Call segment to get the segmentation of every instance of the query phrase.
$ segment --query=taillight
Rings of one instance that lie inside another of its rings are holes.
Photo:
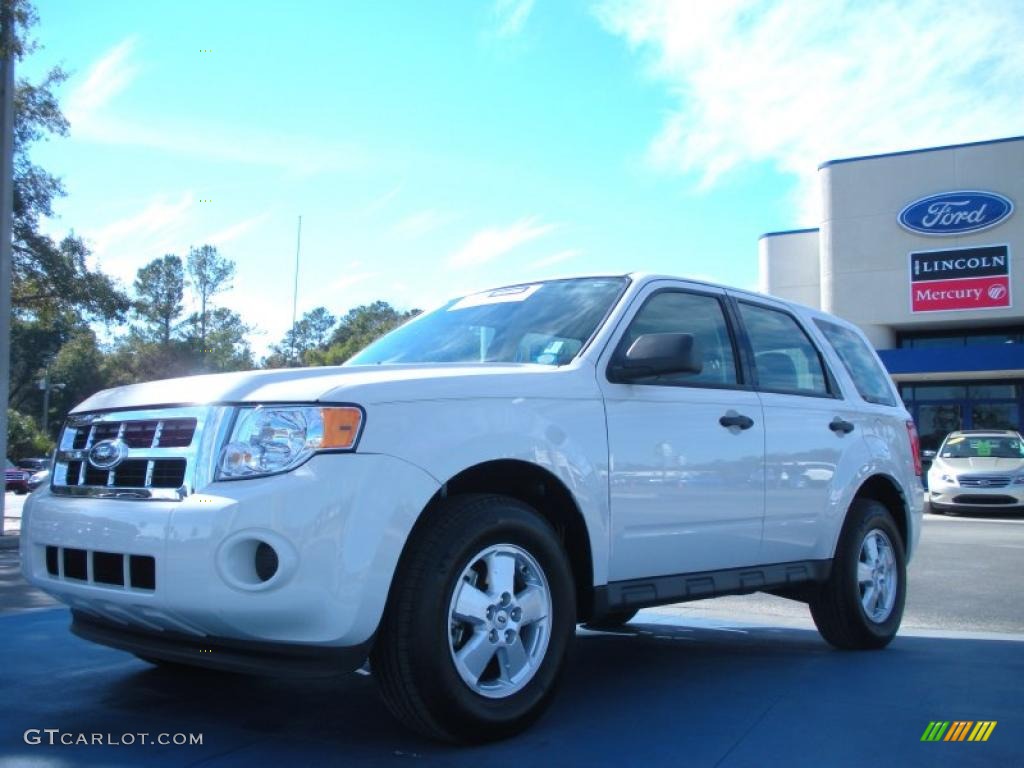
[[[912,420],[906,420],[906,426],[910,443],[914,464],[915,474],[920,477],[923,473],[923,470],[921,457],[919,436],[915,424]]]

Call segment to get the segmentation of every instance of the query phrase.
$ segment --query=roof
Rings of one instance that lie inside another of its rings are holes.
[[[948,434],[953,435],[984,435],[1007,436],[1017,436],[1020,434],[1014,430],[980,429],[978,430],[957,430]]]
[[[758,239],[762,239],[770,237],[795,235],[800,234],[818,233],[821,230],[818,228],[804,228],[800,229],[786,230],[768,232],[761,235]]]
[[[867,160],[923,153],[999,144],[1020,141],[1024,141],[1024,135],[996,139],[915,149],[869,155],[835,159],[824,162],[818,166],[819,170],[835,165]]]

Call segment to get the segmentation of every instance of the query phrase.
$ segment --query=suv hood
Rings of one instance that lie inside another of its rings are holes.
[[[104,390],[93,395],[73,409],[73,413],[115,409],[212,403],[300,402],[351,402],[364,405],[380,402],[474,397],[517,397],[528,391],[532,397],[568,397],[586,395],[569,383],[589,380],[596,390],[593,371],[589,377],[581,377],[577,366],[554,367],[535,364],[480,364],[391,365],[282,369],[203,375],[161,380]]]

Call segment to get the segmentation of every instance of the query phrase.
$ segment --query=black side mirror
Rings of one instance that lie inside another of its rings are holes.
[[[614,381],[627,381],[652,376],[675,373],[701,373],[703,366],[703,358],[699,343],[692,334],[682,333],[641,334],[632,344],[624,355],[614,362],[610,370]]]

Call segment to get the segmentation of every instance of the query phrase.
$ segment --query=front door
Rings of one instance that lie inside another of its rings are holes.
[[[739,567],[756,563],[760,544],[764,498],[764,428],[759,396],[741,381],[735,337],[727,319],[724,291],[666,281],[653,284],[634,301],[639,308],[619,338],[603,353],[597,374],[605,399],[610,456],[611,558],[608,575],[611,581]],[[607,365],[644,333],[691,333],[702,351],[703,367],[699,373],[660,375],[628,384],[608,381]]]

